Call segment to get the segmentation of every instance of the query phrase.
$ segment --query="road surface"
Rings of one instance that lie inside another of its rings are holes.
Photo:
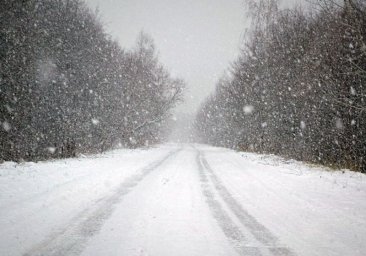
[[[349,172],[332,171],[270,156],[236,152],[225,149],[195,144],[167,144],[147,150],[118,150],[105,154],[74,159],[22,164],[6,163],[0,166],[0,255],[88,255],[150,255],[155,256],[232,255],[364,255],[366,248],[364,241],[366,234],[366,175]]]

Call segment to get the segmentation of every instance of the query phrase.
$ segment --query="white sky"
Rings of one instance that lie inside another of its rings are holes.
[[[231,62],[235,60],[238,55],[240,43],[243,38],[246,25],[248,21],[245,16],[246,12],[244,0],[85,0],[92,9],[98,7],[101,18],[109,34],[118,40],[122,47],[133,47],[139,32],[143,30],[153,37],[159,53],[160,60],[172,74],[185,80],[187,84],[186,101],[178,110],[190,113],[195,111],[204,98],[208,96],[214,88],[217,81],[229,67]],[[285,0],[284,2],[303,2],[306,0]]]

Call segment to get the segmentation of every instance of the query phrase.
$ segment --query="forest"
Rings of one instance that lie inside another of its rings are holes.
[[[159,61],[153,40],[150,36],[142,32],[137,39],[135,49],[125,50],[107,34],[96,12],[92,12],[82,0],[26,0],[22,1],[2,0],[0,7],[0,154],[0,159],[17,161],[72,157],[80,153],[102,152],[118,146],[133,147],[145,146],[159,142],[166,136],[165,131],[172,109],[181,99],[184,86],[183,80],[172,77]]]
[[[250,1],[252,22],[251,28],[247,33],[239,55],[223,77],[218,81],[215,92],[202,104],[195,121],[197,137],[204,143],[240,150],[279,155],[294,159],[336,167],[344,167],[359,171],[366,172],[366,1],[348,0],[343,1],[321,0],[311,2],[309,8],[280,9],[276,0],[263,0],[261,1]]]
[[[103,152],[116,147],[132,148],[150,145],[165,141],[172,122],[170,118],[172,111],[183,98],[184,81],[171,75],[161,63],[152,37],[142,31],[138,37],[134,48],[126,50],[107,33],[96,12],[91,11],[83,0],[29,0],[21,1],[3,0],[0,10],[0,159],[16,161],[71,157],[81,153]],[[246,1],[251,24],[242,43],[239,55],[217,83],[215,90],[199,109],[194,122],[194,130],[199,142],[239,150],[278,155],[304,161],[366,172],[366,3],[361,0],[317,0],[308,4],[308,8],[280,8],[277,0]]]

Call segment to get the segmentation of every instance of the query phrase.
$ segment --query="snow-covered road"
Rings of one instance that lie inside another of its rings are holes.
[[[270,156],[236,152],[230,150],[195,144],[167,144],[147,150],[117,150],[101,155],[37,163],[14,164],[8,162],[0,165],[0,255],[109,255],[151,255],[156,256],[175,255],[224,255],[365,255],[366,247],[366,175],[347,171],[332,171]]]

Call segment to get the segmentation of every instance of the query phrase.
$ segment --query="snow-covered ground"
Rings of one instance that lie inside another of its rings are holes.
[[[319,167],[313,167],[294,161],[286,161],[278,157],[236,152],[230,150],[195,144],[167,144],[147,150],[117,150],[105,154],[74,159],[18,164],[8,162],[0,165],[0,255],[154,255],[158,256],[171,255],[332,255],[364,255],[366,244],[363,240],[366,235],[366,175],[347,171],[333,171]]]

